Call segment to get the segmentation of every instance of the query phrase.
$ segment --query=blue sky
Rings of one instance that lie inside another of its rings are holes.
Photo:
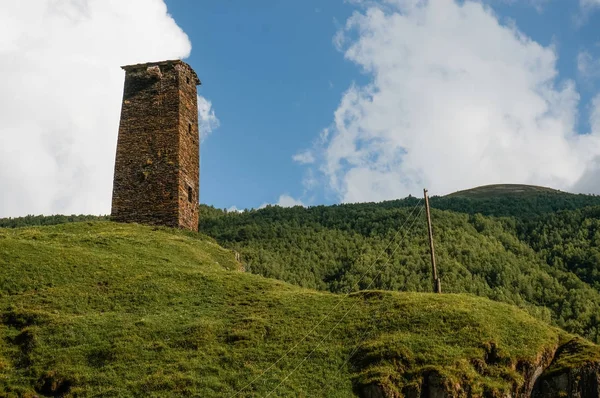
[[[201,148],[201,202],[221,208],[257,208],[267,204],[308,205],[385,200],[420,194],[425,186],[434,196],[485,184],[520,183],[547,186],[573,192],[600,194],[600,0],[197,0],[27,0],[0,3],[0,186],[0,217],[34,214],[110,214],[115,153],[124,80],[123,65],[169,59],[185,59],[196,70],[203,83],[199,91],[200,126],[204,136]]]
[[[293,155],[310,146],[322,130],[330,125],[343,94],[353,83],[364,84],[371,78],[355,63],[344,59],[344,53],[336,48],[333,38],[353,12],[364,12],[364,8],[354,3],[339,1],[287,1],[263,0],[248,2],[243,0],[215,1],[199,1],[167,0],[168,9],[177,23],[188,35],[192,43],[192,51],[188,61],[197,71],[203,83],[199,93],[211,101],[221,126],[206,138],[201,149],[202,159],[201,194],[202,202],[221,208],[249,208],[276,202],[281,194],[287,194],[307,204],[337,203],[341,198],[322,184],[308,194],[301,183],[307,169],[291,159]],[[575,80],[581,99],[576,129],[581,133],[589,132],[590,101],[598,91],[597,80],[582,77],[577,68],[578,53],[586,50],[596,58],[600,53],[600,12],[583,9],[575,0],[546,1],[536,7],[524,2],[505,3],[500,1],[489,3],[502,25],[515,24],[522,33],[543,46],[554,46],[557,56],[558,84],[567,79]]]
[[[201,201],[218,207],[257,207],[264,203],[276,202],[280,194],[302,195],[303,168],[292,161],[292,156],[310,143],[320,131],[331,123],[331,118],[344,90],[356,79],[364,79],[353,65],[343,60],[343,54],[335,49],[332,40],[336,32],[352,12],[354,8],[342,2],[304,1],[300,2],[265,0],[255,2],[239,1],[194,1],[167,1],[170,12],[192,41],[192,54],[187,60],[196,70],[203,82],[199,92],[211,101],[221,126],[204,141],[202,147]]]

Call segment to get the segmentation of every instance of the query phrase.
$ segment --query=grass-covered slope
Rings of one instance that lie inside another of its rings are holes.
[[[492,184],[455,192],[446,196],[449,197],[458,197],[485,198],[496,197],[506,195],[535,196],[541,193],[559,194],[561,191],[546,187],[520,184]]]
[[[430,292],[432,288],[426,218],[412,200],[405,200],[413,206],[392,206],[388,203],[286,208],[274,207],[241,213],[225,213],[202,206],[200,226],[203,232],[215,238],[220,244],[238,251],[248,271],[299,285],[338,293],[370,288],[398,291]],[[555,267],[518,236],[516,219],[499,220],[479,215],[462,214],[434,209],[432,213],[438,270],[444,292],[473,294],[523,307],[541,319],[550,320],[556,325],[598,342],[600,327],[600,292],[570,268]],[[372,263],[378,264],[377,268],[369,268]]]
[[[572,337],[511,306],[469,296],[371,291],[344,296],[309,290],[239,271],[233,255],[201,235],[165,229],[102,222],[65,224],[58,226],[0,230],[0,396],[66,395],[71,396],[188,396],[207,397],[240,396],[310,396],[347,397],[377,388],[388,392],[418,390],[428,380],[454,389],[468,387],[476,394],[484,391],[497,393],[526,387],[528,370],[550,360],[555,348]],[[591,344],[578,352],[573,366],[591,360],[598,350]]]
[[[109,216],[83,215],[53,215],[49,216],[39,215],[26,215],[28,216],[18,217],[0,218],[0,228],[13,228],[29,226],[42,226],[62,224],[72,222],[95,221],[109,221]]]

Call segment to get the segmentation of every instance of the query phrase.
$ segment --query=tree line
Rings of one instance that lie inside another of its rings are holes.
[[[475,199],[469,198],[431,198],[439,273],[445,293],[469,293],[520,306],[537,317],[596,341],[600,341],[600,207],[587,205],[598,204],[599,198],[564,194],[541,193],[527,198],[512,197]],[[248,271],[306,287],[339,293],[367,289],[428,292],[432,290],[425,218],[423,211],[416,220],[414,210],[422,205],[418,198],[410,197],[388,202],[285,208],[276,206],[236,213],[201,205],[200,231],[215,238],[220,244],[239,252]],[[407,228],[414,221],[412,229]]]
[[[431,202],[439,272],[444,292],[472,294],[520,306],[537,317],[598,342],[600,335],[600,197],[547,192],[540,192],[535,194],[468,197],[432,197]],[[339,293],[367,289],[428,292],[432,290],[425,218],[420,198],[410,197],[386,202],[286,208],[274,206],[237,213],[201,205],[199,231],[214,238],[223,246],[238,251],[249,272],[286,281],[300,286]],[[0,227],[40,226],[79,221],[109,220],[108,216],[73,215],[30,216],[0,219]]]

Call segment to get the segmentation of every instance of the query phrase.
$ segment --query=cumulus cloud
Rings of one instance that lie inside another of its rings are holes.
[[[311,151],[307,150],[300,152],[293,156],[292,159],[296,162],[302,164],[309,164],[314,163],[315,159]]]
[[[203,140],[215,129],[219,127],[220,123],[219,119],[216,117],[214,109],[212,109],[212,102],[203,97],[198,94],[198,108],[199,128],[201,140]]]
[[[370,78],[370,84],[350,86],[343,95],[327,134],[321,134],[318,166],[330,189],[343,202],[382,200],[417,194],[425,186],[434,194],[442,194],[479,185],[495,183],[524,183],[544,185],[566,190],[574,186],[591,170],[600,151],[600,130],[597,124],[591,133],[579,136],[575,130],[579,96],[572,81],[557,81],[556,56],[554,47],[545,47],[528,38],[513,26],[503,26],[489,8],[478,2],[445,0],[415,1],[386,1],[385,7],[372,5],[362,12],[355,12],[334,40],[335,44],[343,47],[345,58],[359,66]],[[593,191],[600,192],[600,179],[596,179]]]
[[[599,94],[593,99],[592,104],[592,110],[590,119],[590,123],[592,127],[592,131],[596,131],[596,134],[600,134],[600,94]]]
[[[481,0],[487,3],[494,4],[499,3],[497,4],[502,4],[502,3],[510,5],[522,5],[524,4],[533,7],[537,12],[542,12],[547,5],[552,1],[550,0]]]
[[[288,195],[285,194],[280,196],[277,205],[283,207],[284,207],[305,206],[303,202],[292,197]]]
[[[282,194],[284,195],[280,195],[278,202],[274,204],[274,205],[282,207],[286,207],[303,206],[304,208],[305,204],[301,201],[296,199],[287,194]],[[259,205],[259,209],[265,208],[267,206],[272,204],[268,203],[265,203],[260,206]]]
[[[587,51],[579,51],[577,59],[577,64],[578,70],[581,76],[585,78],[595,78],[600,76],[600,59],[595,58]]]
[[[192,48],[189,39],[170,16],[163,0],[130,0],[126,1],[102,0],[25,0],[0,2],[0,92],[0,184],[2,188],[0,199],[0,217],[45,213],[109,213],[112,188],[112,178],[124,77],[121,65],[168,59],[186,58]],[[201,100],[205,111],[203,120],[215,120],[210,104]]]
[[[573,187],[574,192],[589,193],[598,193],[598,186],[600,183],[600,155],[597,155],[587,166],[585,172]],[[593,132],[600,135],[600,93],[592,100],[591,109],[590,124]]]
[[[600,0],[580,0],[580,4],[583,9],[588,8],[599,7],[600,5]]]

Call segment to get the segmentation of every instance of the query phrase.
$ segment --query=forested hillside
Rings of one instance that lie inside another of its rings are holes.
[[[447,196],[431,198],[437,259],[444,292],[469,293],[520,306],[535,316],[596,341],[600,340],[600,196],[570,194],[539,187],[515,186],[481,187]],[[200,230],[216,239],[221,245],[238,251],[247,271],[293,283],[300,286],[339,293],[352,290],[371,289],[424,292],[431,291],[430,269],[425,218],[422,199],[410,197],[404,199],[384,202],[326,206],[283,208],[274,206],[240,213],[229,212],[201,205]],[[29,216],[21,218],[0,219],[0,227],[52,224],[106,218],[91,216]]]
[[[449,210],[471,214],[480,213],[484,215],[515,217],[519,219],[527,219],[549,213],[565,210],[573,210],[591,206],[600,206],[600,196],[566,193],[539,187],[530,187],[530,189],[522,189],[528,186],[514,185],[497,185],[477,188],[459,192],[446,196],[431,198],[432,207],[445,210]]]
[[[200,231],[241,254],[242,265],[203,234],[104,222],[88,222],[105,216],[33,216],[0,220],[0,227],[16,227],[88,221],[55,227],[0,229],[1,298],[0,331],[6,343],[0,352],[0,394],[15,395],[163,395],[170,392],[182,395],[224,396],[243,390],[245,395],[313,393],[325,385],[337,386],[325,395],[418,394],[434,387],[456,395],[468,390],[477,395],[504,396],[510,391],[539,391],[542,396],[557,396],[565,377],[580,386],[595,376],[600,357],[598,347],[547,326],[540,319],[600,342],[600,208],[597,197],[538,190],[492,196],[480,192],[431,199],[438,268],[444,295],[423,294],[432,290],[426,223],[422,199],[412,197],[389,202],[289,208],[273,206],[237,214],[201,205]],[[465,293],[519,306],[539,320],[535,320],[510,306],[454,293]],[[540,368],[547,383],[533,385],[532,370]],[[249,273],[275,278],[300,286],[349,295],[307,290]],[[243,265],[248,273],[234,271]]]
[[[571,211],[563,211],[556,213],[547,214],[541,217],[520,224],[518,230],[520,238],[541,254],[548,264],[554,268],[573,272],[582,280],[593,286],[596,290],[600,290],[600,205]]]
[[[599,208],[586,206],[600,202],[599,197],[546,192],[524,195],[510,194],[499,197],[432,197],[434,230],[439,272],[444,292],[469,293],[521,306],[536,316],[596,341],[600,340],[600,294],[599,283],[600,255]],[[371,288],[401,291],[431,291],[431,284],[426,225],[421,202],[418,198],[410,197],[402,200],[374,203],[289,208],[271,207],[239,213],[230,213],[205,206],[201,207],[200,230],[215,238],[220,244],[238,251],[248,271],[307,287],[338,292]],[[481,214],[504,216],[500,218],[488,217]]]

